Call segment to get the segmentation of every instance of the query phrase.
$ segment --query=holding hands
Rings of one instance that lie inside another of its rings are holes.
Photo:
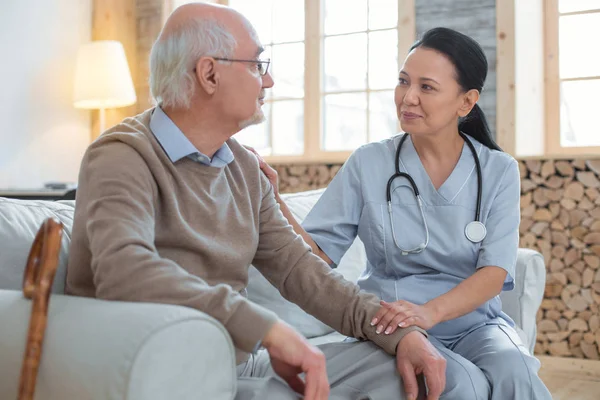
[[[403,328],[411,326],[417,326],[425,330],[428,330],[440,322],[435,312],[429,303],[423,305],[419,305],[402,300],[390,303],[384,301],[380,301],[381,307],[371,322],[373,326],[377,325],[376,333],[392,334],[398,327]]]

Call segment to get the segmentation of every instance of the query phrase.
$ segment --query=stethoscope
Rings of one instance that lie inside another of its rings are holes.
[[[429,232],[423,208],[422,201],[417,185],[411,176],[407,173],[401,172],[399,166],[401,149],[404,142],[409,136],[409,134],[404,134],[398,145],[395,156],[395,174],[388,180],[386,194],[388,206],[388,210],[393,239],[396,246],[401,252],[402,255],[421,253],[427,246],[429,242]],[[391,198],[391,186],[394,180],[399,177],[406,178],[409,182],[415,195],[425,230],[425,241],[414,248],[407,250],[403,249],[398,243],[396,237],[394,228]],[[485,225],[480,221],[480,217],[482,190],[482,176],[480,162],[476,151],[471,141],[462,132],[458,132],[470,148],[475,162],[477,173],[477,182],[478,186],[475,219],[466,225],[465,232],[467,239],[474,243],[479,243],[486,237],[487,231]]]

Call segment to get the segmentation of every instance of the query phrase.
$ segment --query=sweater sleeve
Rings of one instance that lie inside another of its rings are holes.
[[[275,314],[249,301],[227,284],[209,284],[200,277],[189,273],[172,260],[160,256],[154,243],[155,219],[155,198],[159,192],[145,159],[132,147],[119,141],[105,142],[100,145],[93,144],[83,160],[78,191],[77,207],[82,208],[91,255],[91,266],[97,297],[101,299],[176,304],[197,309],[215,318],[223,324],[231,336],[236,347],[250,353],[278,319]]]
[[[357,285],[344,279],[341,274],[330,268],[322,259],[315,255],[301,237],[295,233],[281,212],[270,184],[266,178],[262,178],[263,195],[260,213],[260,232],[258,249],[253,264],[280,292],[288,300],[295,303],[311,315],[345,335],[374,342],[390,354],[394,355],[399,341],[409,332],[417,330],[426,335],[420,328],[412,327],[396,330],[392,335],[377,334],[370,322],[380,307],[379,300],[376,296],[360,290]]]

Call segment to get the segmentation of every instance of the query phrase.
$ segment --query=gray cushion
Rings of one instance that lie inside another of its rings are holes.
[[[21,290],[23,275],[30,249],[36,235],[41,225],[46,218],[52,217],[63,223],[64,227],[61,251],[59,257],[59,262],[52,289],[52,293],[64,293],[66,270],[74,211],[74,202],[56,202],[37,200],[21,200],[0,198],[0,289]]]

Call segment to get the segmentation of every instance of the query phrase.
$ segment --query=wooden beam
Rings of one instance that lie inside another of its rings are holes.
[[[546,135],[545,150],[545,154],[556,154],[560,153],[560,82],[559,84],[558,23],[559,16],[558,7],[558,0],[546,0],[544,12],[545,22],[545,61],[545,115],[546,113],[545,128]]]
[[[398,47],[399,51],[398,58],[398,72],[408,53],[409,49],[414,43],[416,39],[416,11],[415,0],[398,0]]]
[[[516,155],[516,133],[515,124],[516,120],[515,71],[516,67],[515,60],[515,4],[516,0],[510,0],[496,3],[497,56],[496,81],[497,82],[496,95],[496,141],[501,148],[508,153],[514,156]]]
[[[171,13],[175,10],[175,5],[174,0],[163,0],[163,4],[161,12],[162,13],[161,18],[161,22],[163,27]]]
[[[136,0],[93,0],[92,29],[92,40],[117,40],[123,44],[128,62],[131,75],[135,86],[137,87],[137,39]],[[137,110],[136,105],[132,106],[106,110],[106,129],[118,123],[126,117],[135,115]],[[99,132],[99,115],[98,111],[93,111],[92,116],[92,141],[102,132]]]
[[[321,38],[322,16],[322,8],[319,0],[307,0],[305,3],[305,55],[304,96],[304,155],[302,159],[307,160],[320,152],[321,118],[321,76],[320,71],[323,71],[323,67],[320,48]],[[283,157],[271,156],[269,158],[292,161]]]

